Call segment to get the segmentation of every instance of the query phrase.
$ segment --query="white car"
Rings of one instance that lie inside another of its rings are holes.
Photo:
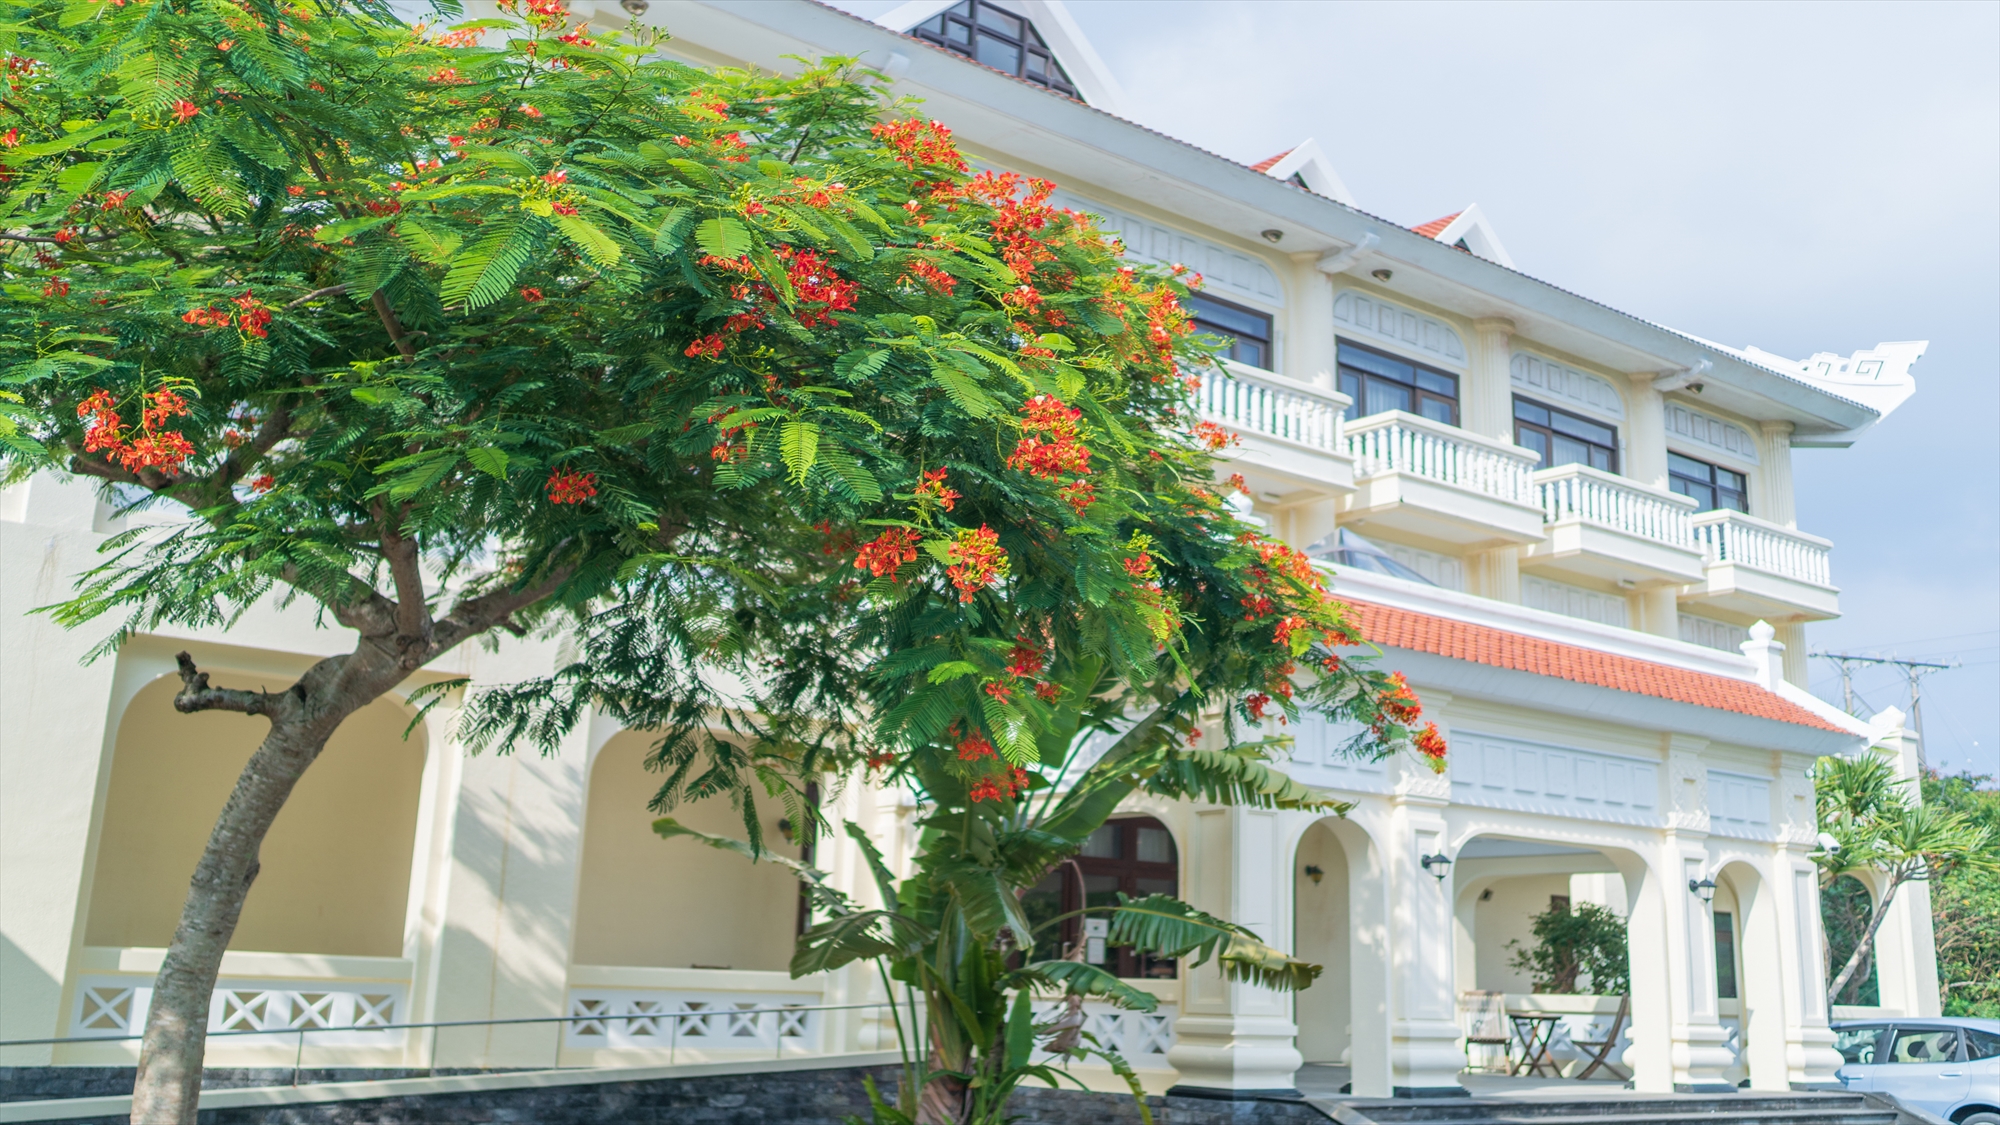
[[[2000,1125],[2000,1020],[1948,1017],[1835,1022],[1836,1046],[1846,1061],[1837,1073],[1847,1089],[1889,1094],[1907,1106],[1934,1114],[1958,1125]]]

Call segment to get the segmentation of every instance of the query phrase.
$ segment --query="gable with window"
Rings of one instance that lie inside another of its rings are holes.
[[[1269,315],[1203,294],[1190,294],[1180,302],[1190,314],[1195,331],[1222,337],[1228,344],[1220,353],[1222,357],[1265,370],[1274,370],[1273,333],[1272,319]]]
[[[1570,464],[1580,464],[1612,473],[1618,472],[1616,429],[1574,413],[1516,396],[1514,400],[1515,444],[1541,453],[1541,468]]]
[[[985,0],[965,0],[909,30],[909,34],[985,65],[1081,101],[1080,94],[1032,23]]]
[[[1745,474],[1669,451],[1669,486],[1672,491],[1694,499],[1701,511],[1731,509],[1747,514],[1747,479]]]
[[[1353,400],[1345,415],[1350,420],[1397,409],[1449,425],[1459,425],[1459,385],[1457,376],[1343,339],[1338,344],[1338,390]]]

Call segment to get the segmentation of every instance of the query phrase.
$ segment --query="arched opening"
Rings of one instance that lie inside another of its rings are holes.
[[[1347,1090],[1360,1096],[1387,1097],[1392,1089],[1388,1003],[1389,975],[1387,874],[1367,832],[1358,823],[1342,818],[1325,818],[1310,825],[1299,837],[1292,873],[1294,955],[1324,967],[1320,977],[1293,998],[1298,1049],[1306,1065],[1298,1081],[1317,1090]]]
[[[1654,989],[1641,964],[1657,965],[1661,956],[1646,948],[1651,932],[1637,910],[1639,891],[1626,872],[1644,869],[1635,857],[1577,845],[1482,834],[1459,846],[1452,869],[1456,971],[1469,1068],[1474,1073],[1503,1073],[1523,1056],[1523,1035],[1545,1036],[1559,1077],[1621,1083],[1635,1076],[1625,1057],[1637,1016],[1665,1003],[1664,987]],[[1619,943],[1627,947],[1623,959],[1614,955]]]
[[[1119,893],[1135,899],[1154,894],[1180,894],[1178,855],[1170,830],[1150,816],[1112,818],[1091,834],[1073,862],[1064,862],[1021,898],[1023,909],[1033,926],[1085,908],[1115,905]],[[1064,957],[1080,940],[1085,946],[1085,960],[1125,978],[1172,980],[1177,974],[1176,962],[1109,945],[1103,940],[1107,928],[1101,920],[1070,916],[1058,925],[1057,945],[1035,951],[1038,958]]]
[[[409,714],[399,704],[383,698],[352,715],[340,726],[279,813],[259,852],[260,868],[231,941],[231,949],[352,956],[402,957],[425,749],[422,726],[403,737]],[[116,947],[163,947],[171,941],[199,855],[241,771],[269,728],[265,721],[222,711],[183,715],[171,708],[179,682],[165,677],[139,690],[119,722],[84,934],[86,945]],[[262,681],[216,672],[212,680],[220,686],[259,688]]]
[[[1789,1090],[1782,988],[1784,969],[1775,901],[1756,869],[1744,862],[1726,863],[1715,879],[1717,887],[1711,906],[1719,1013],[1723,1027],[1733,1029],[1736,1061],[1723,1077],[1732,1085],[1747,1080],[1754,1090]]]
[[[591,769],[572,961],[581,965],[782,971],[788,968],[797,931],[799,890],[795,877],[780,864],[758,863],[684,839],[663,840],[650,827],[658,815],[647,808],[661,781],[643,765],[655,739],[650,733],[627,731],[612,737],[598,754]],[[724,798],[682,802],[669,815],[700,831],[741,839],[745,833],[740,813]],[[781,804],[763,801],[758,810],[767,847],[796,858],[799,849],[786,843],[779,822],[785,816]]]
[[[1822,890],[1820,898],[1826,957],[1827,987],[1835,979],[1852,955],[1873,914],[1875,899],[1869,888],[1853,875],[1842,875]],[[1881,1005],[1879,980],[1872,946],[1859,968],[1833,1002],[1837,1005],[1874,1007]]]

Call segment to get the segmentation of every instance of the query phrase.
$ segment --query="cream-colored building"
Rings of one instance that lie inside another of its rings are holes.
[[[1511,1007],[1562,1014],[1577,1040],[1611,1023],[1615,999],[1534,996],[1506,950],[1553,897],[1606,905],[1629,918],[1633,974],[1625,1064],[1640,1089],[1800,1086],[1832,1080],[1808,765],[1879,741],[1914,759],[1895,714],[1869,728],[1804,692],[1805,625],[1839,613],[1827,541],[1795,526],[1791,449],[1848,445],[1910,393],[1918,343],[1799,360],[1703,341],[1520,274],[1478,207],[1411,231],[1368,215],[1311,140],[1252,169],[1119,118],[1119,89],[1059,3],[1043,0],[917,0],[876,24],[803,0],[653,0],[644,18],[674,31],[668,49],[695,62],[788,68],[787,55],[857,55],[947,123],[979,162],[1055,179],[1065,205],[1098,213],[1140,260],[1185,264],[1206,276],[1202,323],[1234,339],[1232,361],[1200,393],[1205,416],[1236,432],[1246,511],[1321,559],[1452,741],[1448,776],[1400,759],[1365,767],[1336,757],[1324,723],[1298,726],[1294,776],[1357,804],[1347,819],[1136,801],[1120,840],[1088,857],[1102,879],[1172,878],[1188,897],[1327,967],[1321,983],[1294,999],[1167,966],[1144,983],[1166,1001],[1157,1015],[1097,1012],[1095,1029],[1124,1048],[1154,1088],[1286,1089],[1303,1062],[1346,1063],[1357,1095],[1444,1091],[1485,1048],[1464,1042],[1463,993],[1507,993]],[[792,980],[785,971],[800,901],[784,873],[650,834],[644,735],[592,718],[553,756],[465,753],[441,707],[403,734],[411,709],[385,700],[347,723],[276,824],[216,996],[213,1027],[273,1034],[212,1039],[210,1065],[291,1064],[302,1027],[309,1065],[534,1067],[860,1051],[892,1046],[869,973]],[[0,1038],[71,1041],[0,1049],[0,1064],[126,1062],[200,842],[262,724],[231,715],[172,712],[172,652],[186,646],[225,683],[279,684],[349,640],[299,608],[262,607],[230,629],[139,636],[113,658],[82,664],[95,632],[65,632],[29,610],[61,598],[107,536],[152,512],[117,519],[88,483],[42,475],[0,497],[5,633],[0,736]],[[1905,1014],[1938,1010],[1926,893],[1916,884],[1898,896],[1882,945],[1881,1003]],[[828,810],[865,826],[899,864],[912,846],[910,798],[854,784]],[[556,647],[512,641],[493,654],[469,646],[420,678],[504,682],[549,668]],[[850,846],[827,842],[815,860],[858,896],[873,894]],[[728,809],[696,806],[684,819],[728,832]]]

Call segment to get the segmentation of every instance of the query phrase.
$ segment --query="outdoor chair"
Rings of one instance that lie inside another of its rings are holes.
[[[1629,1012],[1630,999],[1628,995],[1620,997],[1619,1005],[1608,1032],[1602,1040],[1580,1041],[1571,1038],[1571,1045],[1584,1051],[1591,1061],[1576,1077],[1577,1081],[1587,1079],[1601,1067],[1608,1069],[1614,1076],[1622,1080],[1632,1077],[1609,1057],[1619,1043]]]
[[[1473,991],[1461,992],[1460,1010],[1469,1048],[1475,1045],[1500,1048],[1503,1060],[1502,1070],[1511,1070],[1510,1037],[1504,1010],[1504,993],[1496,991]],[[1473,1068],[1482,1070],[1495,1069],[1490,1066],[1482,1065]]]

